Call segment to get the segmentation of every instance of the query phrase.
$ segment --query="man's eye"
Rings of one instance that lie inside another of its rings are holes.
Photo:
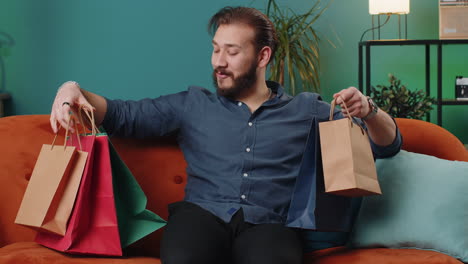
[[[232,56],[236,55],[240,52],[236,51],[229,51],[228,54]]]
[[[213,49],[213,53],[219,53],[220,50],[218,49]]]

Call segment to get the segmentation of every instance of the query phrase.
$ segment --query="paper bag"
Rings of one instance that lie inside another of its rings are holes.
[[[84,254],[91,254],[111,256],[121,256],[122,254],[118,229],[118,224],[113,193],[112,174],[107,140],[107,136],[98,136],[93,135],[80,137],[84,149],[90,153],[90,157],[87,164],[79,190],[77,200],[66,233],[63,237],[48,233],[41,232],[37,234],[35,241],[45,246],[64,252]]]
[[[120,239],[122,248],[124,248],[144,237],[161,228],[166,225],[166,221],[154,213],[146,209],[147,202],[147,198],[143,191],[131,172],[126,165],[121,159],[111,143],[109,142],[110,155],[112,167],[114,190],[114,194],[118,218]]]
[[[86,161],[87,153],[82,151],[77,151],[75,147],[65,146],[54,146],[56,136],[52,145],[43,145],[35,165],[16,218],[15,223],[31,227],[37,230],[41,230],[55,233],[61,235],[65,234],[66,228],[75,200],[78,188]]]
[[[333,113],[335,102],[333,99],[330,114],[330,121],[319,123],[321,149],[324,177],[326,192],[339,195],[357,197],[377,194],[381,194],[381,190],[379,185],[373,156],[368,136],[366,130],[361,126],[353,121],[350,117],[338,120],[333,120]]]
[[[48,247],[61,251],[76,254],[87,254],[111,256],[121,256],[123,248],[165,225],[165,221],[155,214],[145,209],[147,200],[145,195],[129,170],[117,154],[105,133],[100,133],[96,127],[92,126],[92,134],[80,137],[84,150],[89,152],[88,160],[80,187],[76,205],[74,210],[66,233],[64,237],[42,232],[36,236],[36,242]],[[94,116],[85,111],[89,119],[88,124],[94,124]],[[84,120],[79,115],[82,125]]]

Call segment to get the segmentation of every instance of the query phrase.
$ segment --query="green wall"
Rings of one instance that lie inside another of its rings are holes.
[[[123,0],[40,0],[5,0],[0,2],[0,29],[12,35],[16,41],[11,56],[6,59],[7,73],[7,90],[14,97],[7,106],[8,114],[48,114],[58,86],[66,80],[77,80],[85,89],[113,98],[135,99],[158,96],[183,90],[189,85],[198,85],[211,88],[211,39],[206,30],[206,24],[211,15],[225,5],[243,5],[264,8],[267,0],[236,1],[220,0],[191,1]],[[357,44],[362,34],[371,24],[367,0],[333,0],[316,26],[322,37],[321,51],[322,65],[321,83],[324,100],[330,100],[332,94],[349,86],[357,86]],[[381,47],[373,49],[372,66],[372,81],[374,85],[387,83],[387,73],[393,73],[411,89],[424,89],[424,49],[420,47]],[[408,37],[412,39],[427,39],[438,38],[438,0],[411,0],[411,12],[408,16]],[[453,96],[454,76],[459,75],[468,76],[468,46],[444,48],[444,98]],[[444,106],[444,126],[464,142],[468,142],[468,106]],[[296,10],[305,10],[313,4],[313,0],[277,0],[281,6],[288,6]],[[392,18],[382,30],[382,38],[397,38],[396,18]],[[436,78],[432,78],[432,94],[435,95]],[[432,51],[432,61],[435,66],[435,47]],[[436,77],[436,68],[432,67],[432,76]],[[327,40],[331,41],[337,47],[332,47]],[[371,34],[367,34],[364,39],[370,39]]]

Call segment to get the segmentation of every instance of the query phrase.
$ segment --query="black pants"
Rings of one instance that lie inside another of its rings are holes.
[[[163,235],[161,247],[161,258],[163,264],[288,264],[302,264],[302,244],[300,236],[296,230],[285,227],[281,224],[262,224],[256,225],[245,222],[242,210],[237,211],[231,220],[231,222],[227,223],[204,209],[192,203],[186,202],[177,202],[169,206],[169,220]]]

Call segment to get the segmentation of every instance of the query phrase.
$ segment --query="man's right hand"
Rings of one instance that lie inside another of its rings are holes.
[[[70,121],[70,127],[68,127],[69,112],[78,113],[79,107],[81,106],[89,111],[93,111],[94,107],[87,101],[79,86],[77,82],[69,81],[61,85],[58,91],[52,106],[50,118],[50,123],[54,133],[57,133],[59,129],[57,123],[59,123],[62,127],[67,128],[72,132],[74,132],[73,126],[74,128],[73,120]]]

